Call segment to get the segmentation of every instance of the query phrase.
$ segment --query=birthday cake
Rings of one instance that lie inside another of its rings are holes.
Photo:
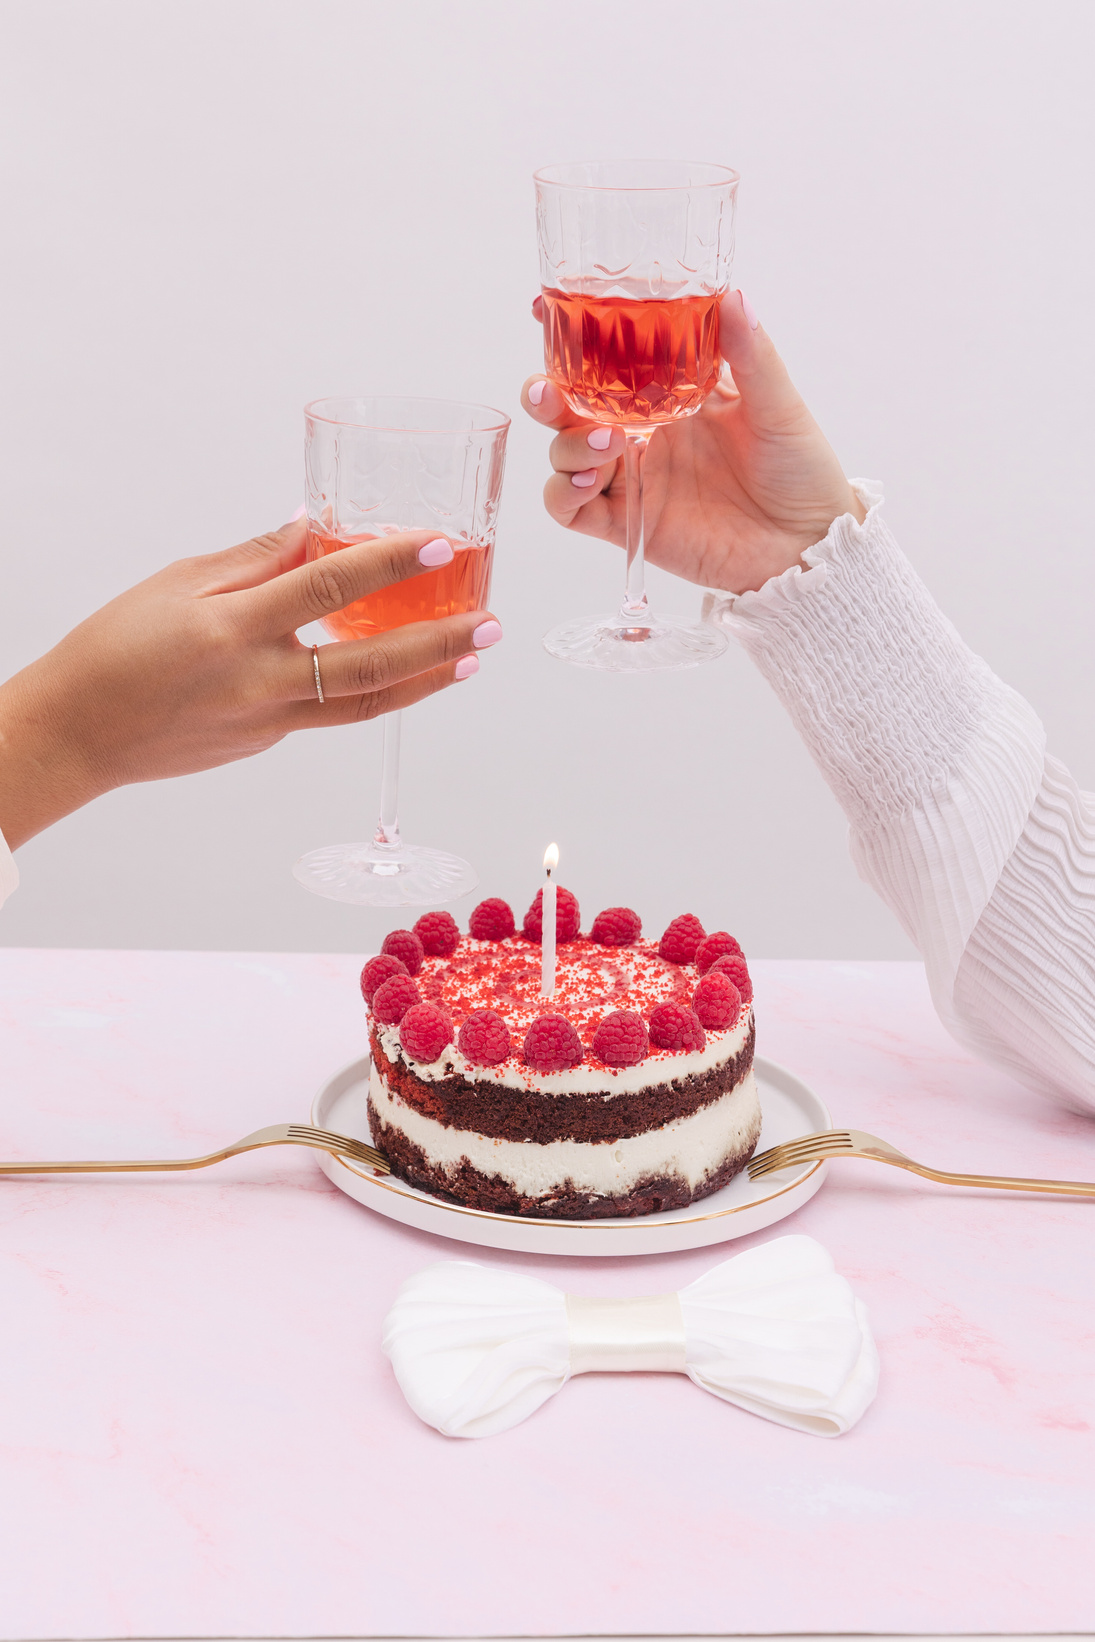
[[[757,1143],[762,1118],[753,1073],[754,1031],[751,982],[739,944],[724,931],[708,935],[691,914],[675,918],[657,942],[642,938],[639,917],[627,907],[602,911],[582,936],[575,896],[557,889],[555,991],[542,995],[542,891],[517,931],[512,909],[496,898],[475,907],[465,936],[447,912],[427,913],[410,929],[392,931],[362,972],[361,989],[370,1013],[371,1075],[368,1107],[372,1135],[398,1177],[430,1193],[483,1211],[577,1219],[641,1215],[685,1206],[718,1190],[744,1167]]]

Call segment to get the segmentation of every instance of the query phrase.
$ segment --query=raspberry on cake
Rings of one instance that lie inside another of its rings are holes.
[[[715,972],[704,975],[693,994],[692,1003],[693,1009],[703,1027],[715,1030],[725,1028],[738,1018],[741,1010],[741,996],[733,983],[725,973]]]
[[[472,1012],[460,1028],[457,1047],[471,1066],[496,1066],[510,1055],[512,1044],[511,1034],[505,1022],[496,1011],[489,1009],[480,1009]]]
[[[435,956],[450,956],[456,949],[460,936],[459,926],[449,913],[441,912],[426,913],[416,921],[412,931],[421,941],[424,954]]]
[[[577,900],[571,892],[559,886],[557,890],[556,935],[558,943],[571,941],[579,934],[580,914]],[[542,911],[543,891],[541,887],[525,916],[522,931],[527,940],[540,944],[542,940]]]
[[[651,1040],[657,1047],[676,1051],[702,1050],[707,1043],[703,1027],[695,1010],[687,1005],[677,1001],[668,1001],[657,1006],[650,1016],[650,1030]]]
[[[744,956],[728,956],[715,960],[708,973],[716,972],[726,974],[738,991],[744,1003],[751,1004],[753,999],[753,988]]]
[[[362,995],[367,1005],[372,1005],[376,991],[385,981],[396,975],[408,975],[407,966],[398,958],[389,954],[381,954],[368,961],[361,972],[360,983]]]
[[[436,1062],[453,1037],[452,1021],[444,1010],[432,1003],[415,1003],[408,1009],[399,1022],[401,1044],[410,1058],[426,1065]]]
[[[695,959],[698,971],[702,975],[706,973],[718,959],[727,956],[742,957],[742,949],[736,939],[723,930],[706,936],[701,942],[696,952]]]
[[[541,896],[534,901],[519,933],[509,904],[495,897],[480,903],[454,944],[447,914],[425,914],[411,930],[393,931],[362,973],[362,991],[369,1003],[372,1058],[369,1111],[372,1134],[396,1174],[417,1187],[473,1208],[510,1214],[580,1219],[644,1214],[684,1206],[716,1191],[744,1167],[760,1134],[760,1108],[752,1070],[754,1030],[747,971],[736,942],[721,932],[709,938],[691,913],[673,920],[659,942],[642,938],[638,916],[627,908],[610,908],[596,916],[588,936],[580,934],[578,901],[558,887],[556,991],[541,997]]]
[[[703,926],[696,917],[689,913],[673,919],[664,932],[658,947],[659,955],[668,961],[680,965],[693,963],[700,944],[705,937]]]
[[[605,1017],[597,1028],[592,1045],[594,1055],[608,1066],[627,1066],[634,1065],[645,1059],[650,1047],[649,1031],[641,1016],[633,1011],[614,1011]]]
[[[386,936],[381,947],[381,954],[395,956],[403,962],[409,974],[413,976],[419,972],[425,953],[423,943],[419,936],[411,930],[397,929]]]
[[[394,974],[377,988],[372,1001],[372,1012],[375,1019],[385,1025],[398,1025],[408,1010],[421,1001],[419,990],[410,976],[405,974]]]
[[[622,946],[632,944],[641,935],[641,921],[638,915],[629,908],[614,907],[597,914],[590,931],[590,940],[602,946]]]
[[[478,904],[469,917],[469,934],[479,940],[501,941],[515,934],[516,926],[514,914],[510,905],[500,898],[489,898]]]
[[[582,1060],[582,1045],[577,1032],[568,1019],[561,1015],[545,1014],[537,1017],[530,1026],[524,1040],[522,1054],[525,1065],[541,1072],[557,1072],[576,1067]]]

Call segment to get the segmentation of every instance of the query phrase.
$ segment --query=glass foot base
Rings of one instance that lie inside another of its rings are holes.
[[[722,655],[728,647],[728,636],[715,625],[691,622],[682,617],[662,616],[649,618],[649,625],[626,626],[619,612],[609,616],[571,620],[554,628],[542,640],[547,653],[573,665],[621,672],[643,672],[689,668]]]
[[[292,868],[295,879],[313,893],[350,904],[384,907],[433,905],[455,899],[473,890],[480,880],[470,864],[458,856],[425,847],[402,845],[391,848],[371,842],[319,848],[301,857]]]

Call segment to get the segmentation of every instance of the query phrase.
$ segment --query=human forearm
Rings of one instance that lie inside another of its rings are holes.
[[[426,531],[406,532],[348,545],[318,561],[305,562],[305,526],[294,523],[220,554],[179,561],[119,596],[79,625],[50,652],[0,687],[0,828],[12,849],[103,792],[124,784],[190,773],[260,752],[294,729],[353,723],[402,707],[475,672],[478,653],[501,639],[501,626],[484,610],[406,625],[388,634],[323,646],[316,656],[297,640],[296,629],[396,583],[436,570],[454,558],[451,543]],[[317,665],[324,689],[316,690]]]
[[[66,726],[63,701],[49,687],[49,658],[44,658],[0,686],[0,829],[11,850],[108,789],[112,781],[88,759],[86,741]]]

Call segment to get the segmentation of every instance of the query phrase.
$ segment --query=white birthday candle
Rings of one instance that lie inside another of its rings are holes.
[[[552,874],[558,864],[559,854],[558,848],[553,842],[545,852],[543,863],[546,875],[542,901],[542,948],[541,971],[541,996],[553,997],[556,980],[556,924],[557,890]]]

